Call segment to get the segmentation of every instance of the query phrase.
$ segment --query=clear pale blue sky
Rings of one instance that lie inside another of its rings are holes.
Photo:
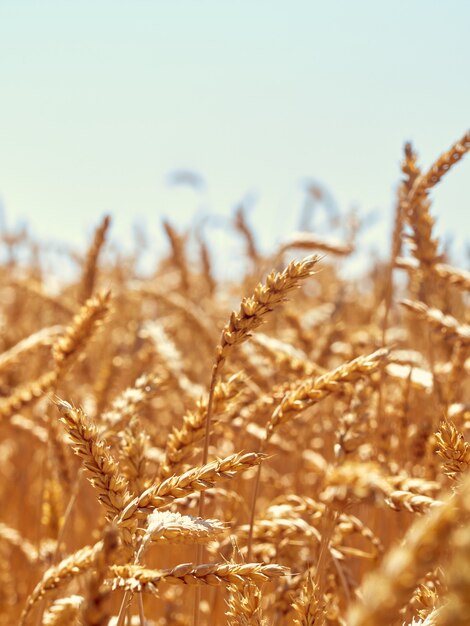
[[[195,219],[194,211],[203,205],[219,215],[229,215],[237,201],[252,189],[259,196],[250,216],[267,248],[296,226],[302,199],[299,181],[308,176],[324,182],[343,211],[355,204],[363,212],[377,211],[380,219],[373,229],[376,244],[384,248],[404,140],[412,139],[426,165],[470,127],[470,4],[467,0],[378,2],[373,0],[311,1],[240,0],[236,1],[170,0],[0,0],[0,198],[9,224],[27,221],[41,237],[64,239],[81,245],[105,211],[114,215],[113,235],[124,242],[138,220],[158,243],[161,239],[160,217],[166,216],[182,227]],[[461,244],[469,231],[470,161],[457,166],[434,195],[439,232]],[[168,187],[166,174],[179,167],[194,169],[208,182],[206,193]]]

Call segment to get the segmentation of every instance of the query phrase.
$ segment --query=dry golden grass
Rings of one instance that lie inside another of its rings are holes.
[[[0,625],[145,626],[238,626],[341,626],[462,625],[470,623],[470,362],[469,271],[452,265],[433,228],[432,189],[470,149],[468,133],[423,172],[411,145],[406,144],[388,261],[375,263],[360,280],[343,279],[341,269],[356,246],[350,231],[341,242],[312,233],[295,233],[268,255],[263,254],[241,206],[232,225],[246,247],[247,274],[219,282],[204,233],[181,233],[175,224],[164,223],[170,251],[149,277],[139,272],[139,258],[108,255],[109,216],[99,224],[76,277],[52,294],[37,258],[37,242],[3,233],[9,260],[0,266],[1,316],[0,365]],[[300,253],[324,253],[296,259]]]

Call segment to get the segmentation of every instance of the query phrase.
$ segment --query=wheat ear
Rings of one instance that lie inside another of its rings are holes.
[[[107,233],[111,223],[111,219],[109,215],[106,215],[96,230],[94,236],[92,243],[87,253],[80,289],[80,302],[85,302],[93,293],[96,280],[98,258],[105,241]]]
[[[186,496],[196,491],[201,492],[211,488],[220,480],[234,478],[237,474],[253,467],[261,463],[265,456],[261,454],[254,453],[240,454],[231,455],[225,459],[214,461],[200,467],[192,468],[180,476],[173,476],[156,486],[151,487],[135,498],[125,507],[119,517],[119,524],[123,523],[136,515],[146,515],[150,510],[165,506],[177,498]]]
[[[306,579],[299,596],[292,606],[296,613],[296,618],[293,622],[298,626],[323,626],[326,618],[326,610],[323,598],[319,597],[318,585],[315,582],[311,571],[309,570],[307,573]]]
[[[89,570],[93,565],[97,555],[103,550],[103,542],[101,540],[93,546],[87,546],[77,551],[73,554],[65,558],[58,564],[49,568],[44,574],[41,580],[36,586],[28,598],[20,618],[19,626],[24,626],[31,611],[38,601],[49,591],[61,588],[65,584],[72,578],[80,574]]]
[[[470,444],[465,441],[464,434],[456,428],[454,424],[450,421],[443,421],[435,435],[437,447],[437,453],[444,461],[443,469],[445,474],[450,478],[454,480],[461,477],[464,472],[468,471],[470,464]]]
[[[441,178],[470,150],[470,132],[468,132],[449,149],[439,157],[427,172],[416,177],[402,205],[404,213],[413,229],[414,254],[427,274],[440,259],[437,252],[438,241],[432,238],[432,230],[434,221],[429,212],[429,203],[427,196],[430,189],[440,182]]]
[[[118,463],[111,454],[109,448],[104,439],[100,437],[96,426],[92,421],[81,409],[77,408],[62,400],[57,400],[56,404],[59,410],[62,422],[71,439],[74,451],[82,460],[84,466],[88,473],[90,482],[98,490],[98,498],[103,504],[107,512],[108,518],[112,520],[115,516],[120,514],[132,497],[128,491],[127,481],[120,473]]]
[[[58,339],[54,345],[52,350],[56,368],[60,371],[66,366],[70,364],[72,357],[82,351],[86,343],[95,331],[97,327],[103,320],[109,311],[110,305],[110,292],[104,292],[93,297],[85,302],[73,319],[72,323],[65,331],[64,335]]]
[[[387,356],[389,352],[387,348],[382,348],[371,354],[358,357],[319,377],[306,382],[302,382],[300,386],[285,395],[278,407],[274,411],[266,427],[266,441],[270,439],[279,425],[287,421],[331,394],[341,392],[347,383],[354,382],[358,377],[370,375],[377,370],[380,364]]]
[[[158,586],[161,582],[172,584],[201,585],[220,586],[233,585],[240,586],[248,582],[260,583],[288,574],[288,568],[275,564],[249,563],[240,564],[230,563],[207,564],[197,565],[190,563],[185,563],[171,569],[159,570],[151,570],[136,565],[114,566],[110,569],[113,576],[113,589],[122,588],[135,592],[143,592],[156,593]]]
[[[262,596],[260,588],[252,582],[247,582],[242,585],[228,585],[229,596],[227,602],[227,607],[226,616],[233,619],[229,619],[229,626],[267,626],[267,622],[263,618],[263,612],[261,604],[262,600]]]

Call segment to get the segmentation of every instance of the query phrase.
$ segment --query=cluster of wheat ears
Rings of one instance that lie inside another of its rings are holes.
[[[231,282],[215,279],[207,244],[199,233],[197,259],[188,252],[188,236],[165,222],[171,252],[150,276],[138,272],[136,255],[104,256],[110,219],[103,219],[80,266],[79,278],[52,290],[30,235],[2,234],[6,260],[1,267],[0,442],[0,625],[220,625],[385,626],[395,624],[456,626],[470,623],[470,448],[465,438],[470,428],[468,296],[470,273],[450,265],[434,231],[429,192],[470,148],[469,132],[423,172],[411,144],[405,146],[389,260],[376,262],[362,279],[342,279],[340,269],[354,249],[354,240],[338,244],[306,232],[296,235],[268,257],[260,253],[242,210],[234,222],[246,244],[248,273]]]

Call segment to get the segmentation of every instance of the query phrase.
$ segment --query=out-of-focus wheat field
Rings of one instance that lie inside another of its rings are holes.
[[[389,251],[381,260],[371,258],[365,273],[353,279],[344,276],[357,243],[357,228],[352,221],[345,241],[332,241],[311,231],[295,233],[268,253],[262,253],[242,207],[234,214],[230,234],[244,244],[243,273],[220,280],[204,232],[185,231],[172,221],[163,222],[170,250],[150,272],[139,269],[139,252],[109,254],[112,216],[99,221],[86,254],[76,254],[64,240],[57,257],[74,264],[73,278],[65,280],[57,265],[57,279],[43,268],[43,244],[25,232],[3,231],[0,276],[0,499],[0,624],[9,625],[280,625],[461,625],[470,623],[470,425],[468,271],[457,265],[435,234],[432,202],[434,186],[443,184],[470,147],[468,133],[436,159],[429,169],[422,169],[413,146],[405,144]]]

